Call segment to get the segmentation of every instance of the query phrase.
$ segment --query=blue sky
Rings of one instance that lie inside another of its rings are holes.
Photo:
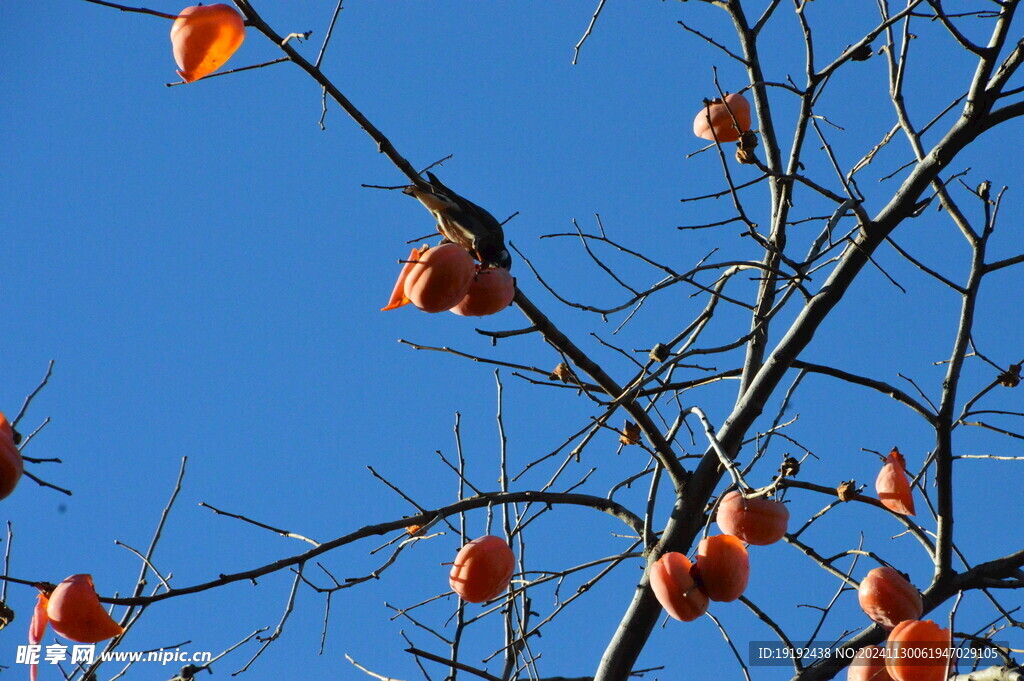
[[[434,451],[454,457],[453,422],[458,411],[470,477],[484,490],[497,488],[498,441],[494,368],[400,345],[399,337],[550,370],[560,358],[535,335],[502,340],[496,349],[473,329],[510,330],[528,325],[514,308],[483,320],[405,310],[381,314],[409,240],[431,232],[432,222],[417,202],[402,194],[360,187],[405,183],[360,129],[332,105],[320,130],[320,90],[301,70],[286,64],[177,87],[165,20],[72,1],[0,4],[5,33],[0,70],[0,207],[6,257],[0,281],[9,326],[0,343],[0,410],[12,416],[54,359],[54,377],[30,409],[22,430],[52,419],[25,454],[64,460],[29,469],[75,493],[69,498],[24,480],[0,512],[14,527],[11,575],[52,581],[90,571],[104,596],[132,589],[139,561],[114,541],[145,549],[184,456],[190,457],[184,486],[155,557],[180,587],[300,552],[305,545],[210,514],[199,501],[322,540],[413,511],[368,473],[368,464],[430,508],[454,502],[458,484]],[[684,270],[718,247],[721,260],[758,256],[734,225],[700,232],[675,228],[730,217],[729,202],[680,203],[678,199],[725,188],[715,153],[684,157],[701,147],[689,130],[702,98],[714,94],[712,65],[727,91],[745,84],[738,67],[675,24],[680,18],[735,44],[720,13],[699,3],[609,2],[574,67],[571,53],[593,12],[592,3],[346,3],[324,62],[324,71],[417,168],[453,155],[436,173],[501,220],[518,211],[505,232],[562,295],[600,305],[617,303],[622,294],[573,242],[538,237],[571,230],[573,219],[592,232],[597,212],[611,237]],[[408,622],[391,621],[383,602],[405,607],[442,592],[458,538],[450,534],[416,546],[380,580],[335,596],[325,654],[317,657],[324,600],[305,588],[282,636],[248,673],[249,678],[359,677],[342,654],[396,679],[417,677],[398,630],[437,653],[447,649]],[[959,305],[955,296],[884,248],[877,259],[908,292],[901,293],[876,271],[866,271],[808,349],[806,358],[902,385],[900,371],[936,399]],[[789,410],[800,418],[789,433],[817,453],[801,478],[823,484],[873,481],[879,463],[861,450],[900,447],[915,470],[933,445],[929,428],[886,398],[811,376]],[[191,640],[186,648],[220,651],[259,627],[277,624],[291,577],[279,575],[153,606],[122,647],[138,651]],[[587,334],[630,348],[647,348],[682,328],[705,304],[679,287],[653,300],[617,335],[622,312],[608,320],[559,306],[520,260],[514,270],[522,289],[619,380],[632,365]],[[545,675],[590,675],[631,594],[643,563],[634,559],[560,616],[537,643]],[[504,416],[512,470],[550,451],[599,412],[569,391],[533,387],[503,368]],[[1020,547],[1024,531],[1006,503],[1019,495],[1020,465],[983,461],[958,464],[958,526],[966,530],[999,518],[998,533],[963,531],[957,543],[976,563]],[[883,58],[843,70],[820,104],[829,137],[846,167],[870,149],[893,124]],[[839,585],[787,545],[752,550],[751,598],[802,638],[817,615],[796,603],[825,603]],[[531,526],[527,539],[533,569],[561,569],[623,550],[622,528],[593,512],[561,509]],[[889,517],[850,505],[806,536],[824,556],[864,542],[925,585],[931,565]],[[687,626],[673,621],[654,634],[640,666],[666,665],[660,678],[738,671],[717,629],[707,618]],[[907,80],[910,111],[924,121],[947,104],[972,66],[949,56],[950,40],[923,24]],[[1007,144],[1020,130],[1013,122],[956,160],[968,183],[1010,184],[993,250],[1002,258],[1016,254],[1017,176]],[[982,295],[978,345],[1001,364],[1019,360],[1020,273],[1004,271]],[[966,248],[943,214],[930,210],[895,233],[896,240],[955,280],[966,276]],[[646,465],[646,454],[618,449],[611,433],[601,436],[566,476],[566,487],[597,466],[585,489],[596,495]],[[873,7],[811,6],[821,55],[835,55],[875,22]],[[304,1],[256,5],[278,32],[315,31],[300,51],[314,59],[334,5]],[[773,80],[803,79],[798,27],[787,13],[766,37],[765,66]],[[910,158],[900,139],[884,151],[860,180],[872,213],[897,185],[877,182]],[[0,664],[9,664],[27,625],[32,589],[11,585],[7,596],[19,619],[0,636]],[[372,541],[332,553],[324,563],[338,576],[357,576],[376,566]],[[741,605],[714,608],[738,643],[772,637]],[[728,380],[690,396],[720,425],[736,393]],[[1021,454],[1019,441],[971,432],[958,441],[962,453]],[[251,29],[231,67],[277,58],[279,50]],[[836,636],[868,623],[847,592],[826,629]],[[602,252],[634,286],[650,286],[660,275],[607,250]],[[743,317],[724,311],[707,344],[727,343],[747,327]],[[501,644],[497,620],[468,642],[476,661]],[[825,505],[819,497],[790,494],[792,516],[802,520]],[[771,100],[783,130],[793,123],[794,100],[775,90]],[[766,483],[788,445],[777,440],[755,482]],[[420,611],[439,626],[455,605],[451,597]],[[828,209],[804,192],[796,200],[799,215],[818,215]],[[814,141],[807,172],[832,180]],[[974,625],[993,617],[973,596],[964,607]],[[216,666],[221,675],[245,664],[252,646]],[[646,482],[619,499],[642,510]],[[1003,392],[993,404],[1020,411],[1020,395]],[[553,468],[522,479],[519,490],[543,485]],[[554,596],[547,587],[535,596],[538,612],[548,613]],[[485,533],[484,512],[467,517],[471,536]],[[761,225],[769,222],[755,189],[749,195]],[[992,379],[979,370],[964,383],[975,390]],[[758,671],[758,678],[789,678],[785,668]],[[720,369],[736,365],[734,355],[709,361]],[[729,164],[740,182],[757,171]]]

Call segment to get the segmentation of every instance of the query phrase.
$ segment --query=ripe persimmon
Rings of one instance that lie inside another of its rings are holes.
[[[790,513],[784,504],[761,497],[746,499],[737,491],[732,491],[722,498],[718,507],[716,519],[723,532],[737,537],[743,541],[753,545],[767,545],[777,542],[786,532]]]
[[[515,280],[506,268],[492,267],[478,270],[472,280],[465,296],[449,311],[462,316],[484,316],[494,314],[506,308],[511,302],[515,294]]]
[[[465,297],[476,271],[475,263],[467,251],[455,244],[447,243],[420,253],[407,271],[402,273],[404,296],[418,308],[426,312],[435,313],[450,309]]]
[[[859,650],[849,666],[847,677],[848,681],[894,681],[886,669],[884,656],[885,652],[884,646],[865,646]]]
[[[696,116],[693,125],[694,134],[703,139],[721,142],[733,142],[739,140],[742,133],[748,131],[751,125],[750,103],[740,94],[734,93],[726,95],[724,101],[720,98],[716,98],[709,101]],[[738,123],[739,129],[735,128]]]
[[[505,539],[492,535],[486,535],[470,542],[462,547],[456,557],[451,569],[449,579],[450,586],[460,598],[471,603],[478,603],[494,599],[503,593],[510,582],[515,566],[514,554]]]
[[[897,625],[890,633],[886,643],[886,653],[885,662],[888,673],[897,681],[945,681],[951,653],[951,630],[942,628],[932,621],[906,620]]]
[[[703,538],[698,546],[697,557],[693,572],[697,579],[699,587],[705,592],[710,600],[721,602],[732,602],[741,596],[747,585],[750,570],[748,553],[741,540],[735,536],[723,534]]]
[[[237,10],[226,4],[190,6],[180,11],[171,29],[170,35],[175,60],[179,67],[178,74],[187,84],[212,73],[223,65],[241,45],[245,37],[245,27],[244,20]]]
[[[6,437],[13,440],[14,438],[14,432],[11,425],[5,415],[0,411],[0,437]]]
[[[858,591],[858,598],[861,608],[873,621],[890,630],[902,621],[919,619],[923,612],[923,603],[918,589],[892,567],[884,566],[871,570],[861,582]]]
[[[39,592],[30,625],[29,632],[29,645],[36,645],[40,644],[45,633],[48,623],[47,609],[48,599],[45,594]],[[36,664],[32,664],[30,668],[30,681],[36,681],[38,670]]]
[[[47,596],[40,592],[37,596],[37,601],[34,609],[29,631],[29,642],[32,644],[38,644],[43,638],[48,622],[47,610],[48,600]]]
[[[909,479],[906,471],[904,458],[895,446],[886,460],[876,479],[875,485],[879,500],[886,508],[896,513],[904,515],[915,515],[915,508]]]
[[[393,289],[391,296],[387,305],[380,310],[382,311],[388,311],[405,305],[411,302],[405,295],[405,282],[409,274],[421,255],[429,249],[429,246],[425,245],[420,248],[413,248],[408,258],[405,262]]]
[[[707,611],[709,597],[699,589],[691,573],[692,565],[690,561],[684,554],[676,552],[666,552],[657,561],[649,566],[649,578],[652,589],[658,601],[668,614],[675,619],[687,622],[695,620]]]
[[[9,496],[15,489],[23,473],[24,463],[18,447],[14,444],[13,432],[9,423],[4,415],[0,412],[0,500]]]
[[[121,634],[124,630],[110,616],[100,603],[90,574],[78,574],[69,577],[59,584],[49,596],[46,607],[46,615],[55,632],[65,638],[82,643],[96,643]]]

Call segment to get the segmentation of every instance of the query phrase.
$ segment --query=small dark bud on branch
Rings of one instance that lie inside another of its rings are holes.
[[[1000,385],[1010,388],[1016,387],[1020,383],[1021,377],[1020,373],[1022,368],[1021,364],[1015,364],[1010,366],[1008,370],[999,375],[997,379]]]
[[[873,51],[870,45],[865,44],[859,47],[852,52],[849,58],[854,61],[865,61],[873,55]]]
[[[780,475],[783,477],[794,477],[800,472],[800,462],[795,458],[791,456],[787,456],[782,463],[780,467]]]
[[[661,343],[657,343],[651,350],[649,354],[650,359],[657,362],[664,362],[669,357],[670,353],[668,347]]]
[[[621,433],[619,440],[620,443],[624,445],[632,445],[639,444],[640,440],[641,432],[638,425],[627,420]]]

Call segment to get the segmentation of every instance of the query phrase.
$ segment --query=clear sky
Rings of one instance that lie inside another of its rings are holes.
[[[202,502],[322,541],[415,511],[367,471],[369,465],[428,509],[454,502],[458,483],[435,452],[454,458],[456,412],[470,480],[481,490],[497,489],[499,446],[495,368],[445,354],[414,351],[398,338],[551,370],[561,358],[535,334],[491,342],[473,329],[512,330],[529,324],[515,308],[481,320],[404,309],[381,314],[409,242],[433,231],[433,221],[417,202],[401,193],[360,187],[406,183],[352,120],[330,105],[322,131],[320,89],[290,63],[176,87],[166,20],[70,0],[0,3],[0,178],[4,262],[0,278],[8,328],[0,337],[0,410],[12,416],[55,359],[53,378],[29,409],[23,432],[52,419],[24,453],[64,462],[30,465],[30,471],[75,493],[70,498],[25,479],[0,510],[13,525],[12,576],[53,581],[88,571],[104,596],[132,589],[140,561],[115,540],[144,552],[186,455],[186,476],[154,561],[180,587],[298,553],[309,545],[212,514]],[[718,247],[717,261],[759,257],[736,224],[693,232],[676,228],[731,218],[729,200],[681,204],[679,199],[726,188],[715,151],[685,158],[703,145],[690,131],[702,99],[715,95],[713,65],[725,91],[746,85],[738,65],[677,25],[681,19],[737,48],[721,12],[700,3],[609,1],[574,67],[571,57],[597,2],[345,2],[323,70],[417,168],[452,155],[435,173],[503,221],[507,237],[562,296],[597,306],[618,305],[624,294],[573,240],[538,238],[602,222],[610,237],[683,271]],[[248,678],[361,678],[343,656],[398,679],[418,678],[401,630],[422,648],[444,655],[448,646],[384,606],[409,606],[448,590],[446,566],[460,542],[451,531],[412,547],[381,579],[334,595],[324,654],[318,657],[325,599],[303,587],[280,640],[248,671]],[[913,389],[900,372],[937,398],[958,312],[958,297],[883,247],[876,260],[907,292],[868,269],[809,347],[806,358]],[[885,398],[820,377],[808,377],[786,414],[800,417],[787,432],[814,452],[800,478],[825,485],[873,481],[880,463],[860,448],[885,451],[898,444],[916,471],[934,444],[927,424]],[[260,627],[277,625],[287,599],[292,575],[280,574],[152,606],[121,647],[129,651],[171,646],[219,652]],[[559,305],[518,257],[513,271],[526,294],[620,381],[634,366],[600,341],[641,353],[682,329],[706,303],[679,285],[652,299],[616,334],[627,313],[602,317]],[[544,675],[591,675],[644,567],[634,558],[556,618],[536,644]],[[958,546],[976,563],[1010,552],[1024,541],[1019,508],[1020,462],[958,463]],[[502,368],[504,425],[511,471],[553,450],[602,411],[570,390],[534,386]],[[884,60],[877,56],[842,71],[819,105],[823,128],[845,168],[865,154],[894,125]],[[753,550],[749,597],[800,640],[816,625],[817,612],[798,604],[825,605],[840,585],[788,545]],[[596,512],[572,509],[549,513],[526,531],[531,570],[559,570],[625,550],[622,525]],[[931,563],[888,515],[849,504],[804,536],[825,556],[862,542],[927,585]],[[656,630],[639,666],[666,666],[659,678],[738,676],[738,666],[712,620]],[[942,34],[922,24],[907,79],[909,109],[922,124],[947,106],[973,69]],[[1018,124],[1013,122],[955,160],[966,184],[1010,185],[993,259],[1019,250]],[[1000,365],[1020,360],[1020,273],[1005,271],[983,292],[977,344]],[[958,282],[966,276],[967,250],[945,215],[930,209],[894,235],[916,255]],[[648,456],[605,432],[555,487],[563,490],[597,467],[581,491],[599,495],[648,464]],[[822,61],[833,57],[877,22],[874,2],[809,4]],[[315,59],[335,3],[302,1],[255,3],[278,33],[314,31],[300,52]],[[787,8],[764,37],[768,80],[804,82],[799,28]],[[911,158],[906,142],[897,138],[860,177],[870,215],[881,209],[897,181],[878,182]],[[383,561],[374,539],[326,555],[323,564],[340,578],[362,576]],[[11,665],[28,623],[34,590],[11,584],[7,594],[18,620],[0,635],[0,665]],[[746,642],[773,636],[735,602],[712,608],[744,654]],[[737,384],[725,380],[683,399],[701,406],[717,426],[728,416]],[[970,432],[958,440],[958,453],[1022,455],[1020,440]],[[869,623],[846,591],[823,629],[829,639]],[[605,247],[600,253],[632,286],[650,287],[662,274]],[[276,59],[281,51],[252,29],[231,68]],[[497,618],[467,640],[466,660],[477,662],[502,644]],[[704,341],[723,345],[745,332],[746,318],[726,308]],[[790,493],[793,521],[802,521],[826,505],[818,495]],[[752,481],[766,483],[791,444],[777,438]],[[558,457],[515,482],[514,490],[542,487],[562,459]],[[966,631],[996,616],[974,595],[963,607]],[[413,613],[439,627],[455,607],[450,596]],[[799,191],[794,214],[812,218],[833,209]],[[250,643],[215,666],[221,676],[240,668],[257,649]],[[837,185],[814,139],[807,172]],[[771,91],[781,129],[792,125],[794,99]],[[642,515],[647,480],[615,496]],[[1021,411],[1020,393],[1003,391],[989,407]],[[765,193],[749,193],[756,221],[768,225]],[[982,367],[965,382],[967,393],[991,382],[993,373]],[[486,533],[486,512],[466,516],[470,536]],[[533,604],[543,618],[556,595],[544,586]],[[742,360],[733,353],[703,362],[724,371]],[[177,670],[144,669],[127,678],[170,678]],[[729,162],[737,183],[755,178],[758,171]],[[789,678],[790,669],[756,669],[757,678]],[[655,526],[664,523],[670,491],[665,488]],[[735,295],[750,296],[754,283],[736,281]],[[813,222],[797,238],[811,240],[821,227]],[[582,582],[574,576],[562,588],[563,599]]]

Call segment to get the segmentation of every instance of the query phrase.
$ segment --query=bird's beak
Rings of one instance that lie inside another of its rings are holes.
[[[433,192],[420,189],[414,185],[410,185],[403,190],[404,193],[413,197],[420,201],[422,205],[432,212],[442,212],[453,207],[453,202],[449,199]]]

